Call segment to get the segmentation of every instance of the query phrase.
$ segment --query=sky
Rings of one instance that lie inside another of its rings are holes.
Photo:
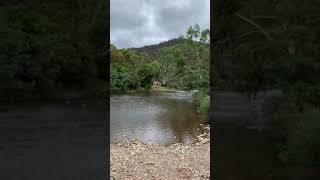
[[[117,48],[122,48],[141,47],[147,45],[157,44],[164,41],[174,38],[176,38],[180,35],[185,35],[188,27],[196,24],[200,25],[201,29],[210,28],[210,0],[111,0],[110,5],[110,39],[112,44],[116,45]]]

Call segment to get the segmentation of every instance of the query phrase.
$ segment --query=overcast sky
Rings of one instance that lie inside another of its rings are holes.
[[[195,24],[199,24],[202,29],[210,27],[210,0],[111,0],[110,4],[111,32],[111,43],[115,44],[118,48],[141,47],[147,45],[156,44],[179,36],[180,35],[184,35],[188,27]]]

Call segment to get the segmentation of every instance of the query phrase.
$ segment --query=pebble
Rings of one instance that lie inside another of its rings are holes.
[[[180,143],[176,143],[166,147],[158,145],[145,144],[137,140],[131,142],[125,141],[113,144],[111,144],[111,175],[112,179],[181,179],[210,179],[210,130],[206,130],[205,126],[201,127],[201,131],[204,130],[204,133],[197,138],[197,144],[184,145]],[[180,169],[180,171],[175,171],[175,169]],[[201,141],[198,140],[200,136]]]

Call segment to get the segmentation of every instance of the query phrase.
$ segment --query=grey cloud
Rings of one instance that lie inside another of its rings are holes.
[[[146,20],[147,22],[147,18],[145,17],[137,3],[131,3],[134,1],[125,2],[127,1],[121,0],[111,0],[110,16],[111,30],[122,30],[135,28],[143,25]]]
[[[120,48],[139,47],[146,45],[154,44],[177,37],[182,34],[184,34],[189,26],[197,23],[203,28],[209,28],[210,18],[210,0],[111,0],[111,8],[110,12],[111,18],[111,42]]]

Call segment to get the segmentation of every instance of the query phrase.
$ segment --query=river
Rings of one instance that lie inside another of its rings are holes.
[[[106,173],[105,169],[107,160],[106,141],[106,112],[105,100],[89,99],[91,100],[77,100],[23,103],[12,105],[4,105],[0,106],[0,159],[1,163],[0,174],[1,179],[19,180],[22,179],[26,180],[33,179],[59,180],[75,179],[79,180],[96,179],[105,179]]]
[[[213,165],[214,175],[215,179],[231,180],[233,179],[242,180],[319,180],[320,174],[320,167],[305,166],[300,164],[283,164],[276,158],[277,156],[273,147],[274,143],[271,140],[267,125],[268,123],[262,111],[262,104],[267,97],[276,96],[282,93],[276,90],[264,92],[259,92],[254,105],[257,111],[254,119],[251,110],[252,108],[246,96],[238,92],[222,91],[214,91],[212,106],[213,106],[213,128],[214,137],[212,141],[214,149]]]
[[[127,95],[119,95],[111,97],[110,106],[110,128],[111,142],[114,142],[126,139],[132,140],[134,138],[139,138],[142,142],[163,145],[168,145],[177,142],[188,144],[192,143],[194,138],[199,134],[198,128],[201,123],[206,123],[207,117],[196,112],[195,106],[192,102],[192,92],[177,91],[175,92],[152,92],[138,93]]]
[[[104,99],[92,99],[90,100],[72,100],[66,101],[23,103],[12,105],[0,105],[0,160],[3,165],[0,170],[0,178],[13,180],[33,178],[34,179],[105,179],[107,158],[106,123],[107,107]],[[217,179],[242,179],[246,180],[255,179],[319,179],[319,167],[306,167],[299,165],[284,165],[277,160],[267,133],[258,129],[263,126],[264,122],[255,123],[248,120],[248,104],[242,94],[230,92],[217,92],[214,96],[214,116],[212,129],[215,137],[212,141],[216,156],[212,159],[214,163],[213,168],[216,173]],[[205,123],[208,118],[196,112],[192,99],[192,93],[180,91],[176,92],[158,92],[140,93],[111,96],[110,101],[110,128],[111,142],[138,137],[144,142],[164,145],[168,145],[175,142],[192,143],[194,137],[199,133],[197,129],[200,123]]]

